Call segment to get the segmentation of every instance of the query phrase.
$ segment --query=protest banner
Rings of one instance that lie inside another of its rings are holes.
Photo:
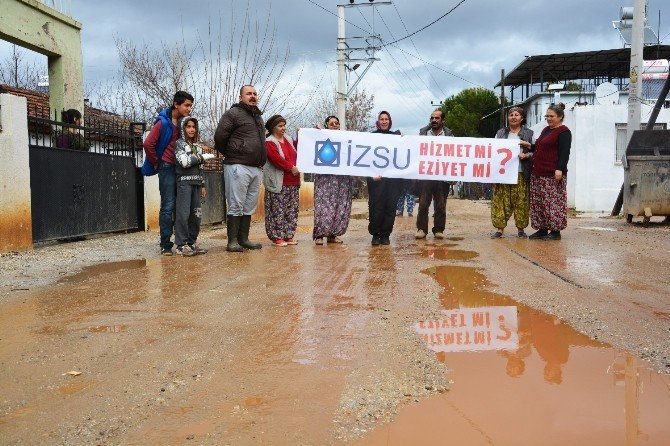
[[[376,176],[411,179],[514,184],[518,183],[519,140],[487,138],[477,138],[411,135],[407,136],[384,134],[302,128],[299,133],[299,139],[297,167],[301,172],[372,177]]]
[[[423,321],[415,324],[415,330],[431,350],[438,352],[476,351],[491,350],[515,350],[519,349],[517,307],[513,306],[465,308],[443,311],[444,319]]]

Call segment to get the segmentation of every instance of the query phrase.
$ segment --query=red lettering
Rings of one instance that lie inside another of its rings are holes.
[[[484,145],[475,145],[475,158],[485,158],[486,156],[486,146]]]
[[[473,164],[473,177],[484,177],[485,175],[485,165],[483,164]]]
[[[420,146],[420,155],[422,156],[426,156],[428,153],[428,143],[421,143]]]
[[[467,165],[467,163],[459,163],[461,168],[460,170],[460,174],[461,176],[465,176],[465,168]]]
[[[446,156],[454,157],[454,144],[443,144],[444,151]]]
[[[435,155],[436,156],[442,156],[442,144],[438,143],[436,144],[435,144],[437,149]]]
[[[424,161],[420,161],[419,164],[419,174],[425,174],[425,163]],[[423,146],[423,143],[422,144]]]

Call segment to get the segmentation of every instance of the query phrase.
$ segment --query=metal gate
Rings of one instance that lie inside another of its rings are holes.
[[[138,230],[143,228],[143,178],[138,167],[142,145],[143,124],[132,123],[118,116],[89,109],[86,124],[82,125],[65,114],[61,120],[51,119],[48,110],[33,108],[28,112],[30,178],[31,186],[33,241],[37,242],[72,238],[101,233]]]

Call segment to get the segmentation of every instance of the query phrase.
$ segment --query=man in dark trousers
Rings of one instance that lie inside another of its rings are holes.
[[[172,255],[173,242],[170,240],[173,233],[176,196],[176,180],[174,144],[180,135],[178,121],[182,117],[190,115],[194,100],[193,96],[183,91],[177,91],[174,96],[172,106],[162,110],[154,120],[154,124],[143,145],[146,156],[141,172],[146,176],[158,174],[159,180],[159,188],[161,199],[159,216],[161,255]]]
[[[417,230],[415,238],[420,239],[425,238],[428,232],[428,213],[431,202],[435,201],[434,218],[434,224],[432,231],[436,239],[440,239],[444,238],[444,232],[446,224],[446,202],[450,186],[448,182],[443,181],[425,180],[418,181],[418,190],[420,194],[419,205],[419,209],[417,219]],[[429,125],[420,129],[420,135],[441,136],[453,136],[451,130],[444,125],[444,117],[443,113],[440,109],[436,109],[431,115]]]
[[[251,218],[256,209],[263,173],[262,169],[267,159],[264,123],[261,110],[257,107],[258,95],[253,85],[245,85],[240,88],[240,102],[235,104],[221,117],[214,136],[216,149],[224,155],[224,178],[226,197],[228,203],[227,218],[227,233],[228,237],[227,250],[231,252],[242,252],[243,248],[252,249],[259,249],[263,246],[248,240]]]

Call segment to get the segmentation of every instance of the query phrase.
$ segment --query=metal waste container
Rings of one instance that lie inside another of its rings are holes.
[[[628,222],[632,222],[633,217],[644,216],[643,223],[646,226],[652,216],[670,216],[670,130],[639,130],[634,132],[622,160],[622,164],[624,168],[624,195],[623,210]]]

